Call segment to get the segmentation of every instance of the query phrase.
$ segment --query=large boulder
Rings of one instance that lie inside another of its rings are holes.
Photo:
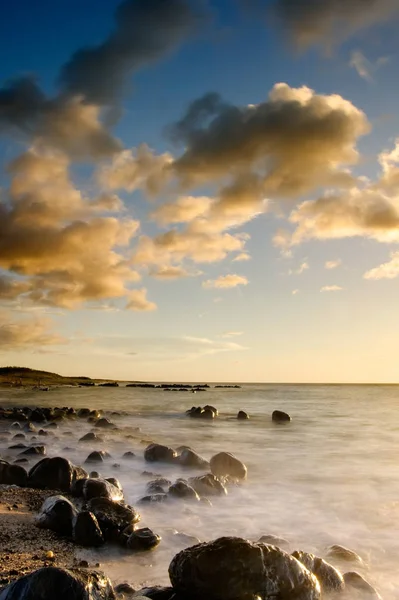
[[[227,495],[227,490],[223,483],[214,475],[210,473],[208,473],[200,476],[189,478],[189,483],[200,496],[206,496]]]
[[[110,456],[109,452],[103,451],[92,451],[88,456],[85,461],[85,463],[94,463],[103,462],[105,458],[109,458]]]
[[[104,535],[105,539],[118,539],[121,533],[127,528],[133,526],[140,521],[140,515],[135,509],[118,502],[113,502],[106,498],[100,498],[96,497],[89,501],[86,506],[87,510],[94,514]]]
[[[68,499],[60,495],[52,496],[45,500],[36,519],[36,525],[41,528],[51,530],[62,535],[69,536],[72,534],[72,525],[74,520],[77,516],[77,511],[73,504]]]
[[[70,492],[74,482],[78,479],[87,477],[87,473],[81,468],[74,465],[68,460],[62,457],[55,457],[53,458],[45,458],[38,462],[29,472],[29,485],[34,488],[60,490],[66,492]]]
[[[104,479],[96,478],[89,478],[84,480],[82,490],[82,494],[84,499],[88,501],[94,498],[106,498],[113,502],[123,500],[123,492],[117,487],[108,481]]]
[[[153,443],[146,447],[144,454],[144,457],[147,462],[163,462],[170,463],[175,462],[177,455],[176,451],[169,447],[159,444]]]
[[[168,491],[169,495],[174,498],[178,498],[182,499],[199,501],[200,498],[196,491],[186,482],[179,479],[177,482],[170,486]]]
[[[351,571],[353,572],[348,572],[343,575],[344,580],[346,585],[361,592],[361,598],[365,600],[381,600],[381,596],[373,586],[358,573],[355,571]]]
[[[272,414],[272,420],[275,422],[287,422],[291,421],[291,418],[289,414],[279,410],[275,410]]]
[[[103,544],[105,541],[97,519],[94,514],[88,511],[81,511],[73,521],[73,529],[72,533],[74,541],[81,546],[90,547],[97,547]]]
[[[236,479],[245,479],[247,476],[247,469],[244,463],[243,463],[231,453],[221,452],[212,457],[210,461],[211,472],[217,477],[230,476]]]
[[[7,462],[3,460],[0,460],[0,484],[16,485],[24,488],[27,484],[28,476],[26,470],[22,467],[18,465],[12,465]]]
[[[337,569],[327,562],[313,554],[300,551],[296,551],[291,554],[304,565],[310,571],[316,576],[320,584],[323,593],[338,592],[343,591],[345,587],[343,576]]]
[[[101,573],[78,569],[68,569],[53,567],[45,567],[17,580],[6,587],[0,593],[0,600],[54,600],[55,597],[59,600],[116,600],[116,596],[112,587],[110,580]]]
[[[188,448],[184,448],[179,457],[179,462],[182,466],[189,467],[204,469],[209,469],[209,462],[204,458],[194,451]]]
[[[343,561],[353,562],[363,564],[362,558],[354,551],[341,545],[335,544],[328,548],[327,556],[331,558],[337,559]]]
[[[258,595],[262,598],[278,598],[282,600],[318,600],[320,596],[320,587],[316,578],[297,560],[277,547],[254,543],[240,538],[224,537],[211,542],[199,544],[182,551],[175,556],[169,566],[169,574],[172,585],[177,593],[194,600],[200,600],[204,598],[208,600],[251,600]]]

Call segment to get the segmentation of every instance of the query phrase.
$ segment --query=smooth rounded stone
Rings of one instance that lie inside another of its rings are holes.
[[[28,448],[22,452],[21,451],[21,455],[31,455],[42,456],[46,455],[46,450],[45,446],[41,445],[39,446],[35,446]]]
[[[249,415],[245,412],[246,411],[240,410],[237,415],[237,419],[240,420],[247,420],[249,419]]]
[[[237,458],[233,454],[225,452],[220,452],[212,457],[210,461],[211,472],[218,477],[231,476],[237,479],[246,479],[247,475],[247,467]]]
[[[154,494],[150,494],[143,497],[139,500],[139,504],[156,503],[161,503],[166,502],[169,498],[168,494],[164,493],[156,493]]]
[[[200,498],[196,491],[187,483],[183,481],[178,481],[170,486],[168,491],[169,495],[175,498],[185,499],[199,501]]]
[[[78,513],[73,504],[66,498],[60,495],[50,497],[45,500],[35,520],[37,526],[44,529],[49,529],[64,536],[70,536],[72,532],[72,524]]]
[[[26,439],[26,435],[22,433],[17,433],[19,434],[14,435],[12,439],[14,440],[21,439]]]
[[[77,415],[80,418],[87,418],[90,414],[90,409],[86,408],[82,408],[78,410]]]
[[[322,592],[325,593],[342,591],[346,588],[342,574],[337,569],[327,562],[313,554],[300,551],[293,551],[292,556],[298,560],[310,571],[316,576],[320,584]]]
[[[29,485],[34,488],[45,489],[58,489],[65,492],[70,492],[73,484],[78,479],[83,478],[87,478],[87,473],[80,467],[75,466],[68,460],[62,457],[55,457],[53,458],[45,458],[38,462],[29,472]]]
[[[100,450],[102,451],[94,451],[89,454],[85,461],[85,464],[90,463],[103,462],[105,458],[110,458],[110,454],[108,452],[104,451]]]
[[[183,450],[178,458],[179,462],[182,466],[189,467],[199,468],[204,469],[209,469],[209,462],[204,458],[194,451],[187,448]]]
[[[328,548],[327,557],[339,559],[345,561],[356,562],[360,564],[364,564],[362,558],[355,552],[343,546],[339,545],[333,545]]]
[[[144,599],[159,600],[178,600],[174,589],[171,587],[153,586],[155,587],[148,587],[138,590],[137,594],[134,596],[134,600]]]
[[[209,600],[251,600],[258,595],[262,598],[272,597],[287,600],[318,600],[320,596],[320,587],[316,578],[297,560],[277,547],[260,544],[254,544],[244,539],[233,537],[223,537],[211,542],[203,543],[184,550],[177,554],[170,563],[169,574],[172,585],[177,593],[194,600],[205,598]]]
[[[175,462],[177,455],[176,451],[169,447],[154,443],[149,444],[144,452],[144,457],[147,462],[163,462],[170,463]]]
[[[286,422],[291,421],[291,418],[289,414],[279,410],[275,410],[272,414],[272,420],[275,422]]]
[[[10,429],[13,430],[21,430],[21,426],[19,422],[15,422],[11,424]]]
[[[73,521],[73,528],[72,532],[73,540],[78,544],[85,547],[97,547],[101,545],[105,542],[104,538],[97,519],[94,514],[88,511],[81,511]]]
[[[106,428],[110,429],[112,428],[116,428],[115,424],[110,421],[109,419],[105,418],[101,418],[95,423],[95,427],[100,428]]]
[[[204,408],[204,410],[211,410],[214,414],[215,417],[219,415],[219,413],[218,409],[211,405],[206,405],[202,408]]]
[[[164,487],[155,480],[156,481],[151,481],[147,483],[146,487],[146,491],[150,494],[161,494],[165,493],[165,491]]]
[[[134,531],[128,538],[126,542],[126,547],[131,550],[139,551],[143,551],[150,550],[158,545],[161,541],[161,537],[148,528],[142,528]]]
[[[29,433],[33,433],[37,432],[37,428],[30,422],[28,422],[24,425],[23,430],[24,431]]]
[[[128,451],[123,454],[122,458],[127,459],[131,459],[136,457],[135,453],[131,451]]]
[[[118,488],[122,495],[123,497],[123,489],[121,484],[118,479],[117,479],[113,477],[110,477],[105,479],[105,481],[107,481],[113,485],[117,488]]]
[[[207,408],[202,411],[201,416],[202,419],[212,420],[215,419],[215,415],[216,416],[213,410],[209,408]]]
[[[55,597],[59,600],[116,600],[116,596],[109,579],[101,573],[79,569],[67,569],[55,567],[45,567],[21,578],[1,590],[0,595],[0,600],[54,600]]]
[[[267,535],[262,535],[257,541],[258,543],[262,543],[276,546],[280,547],[281,546],[289,546],[289,541],[284,538],[270,534],[265,534]]]
[[[24,468],[18,465],[14,464],[12,465],[5,461],[0,460],[0,484],[15,485],[22,487],[26,487],[28,478],[28,474]]]
[[[358,572],[352,571],[353,572],[348,572],[343,575],[344,582],[347,586],[359,590],[363,595],[364,593],[369,600],[381,600],[381,596],[373,586],[365,579]]]
[[[126,582],[116,585],[114,589],[116,593],[121,594],[125,596],[132,596],[136,591],[131,585]],[[135,597],[136,599],[137,600],[137,594]]]
[[[87,510],[94,514],[104,535],[105,539],[116,539],[127,527],[132,526],[140,521],[140,514],[133,508],[128,507],[118,502],[113,502],[106,498],[94,498],[87,503]]]
[[[100,474],[96,471],[91,471],[89,475],[90,478],[100,478]]]
[[[26,445],[22,443],[17,443],[19,444],[14,444],[8,447],[8,449],[16,450],[17,449],[26,449],[27,447]]]
[[[88,433],[81,437],[78,441],[80,442],[93,441],[97,441],[101,442],[103,440],[93,432],[88,432]]]
[[[114,502],[118,501],[123,500],[123,492],[117,487],[108,481],[103,479],[96,478],[94,479],[89,478],[84,480],[82,492],[85,500],[88,501],[94,498],[106,498]]]
[[[214,475],[209,473],[203,475],[195,477],[189,478],[189,483],[196,492],[201,496],[208,496],[227,495],[227,490],[223,483]]]

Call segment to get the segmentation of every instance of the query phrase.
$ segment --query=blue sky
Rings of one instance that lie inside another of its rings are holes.
[[[0,153],[1,161],[0,236],[1,362],[95,377],[156,380],[352,382],[397,382],[395,311],[399,289],[399,169],[397,91],[398,42],[396,36],[399,10],[391,0],[373,0],[366,20],[356,7],[341,16],[338,2],[329,0],[315,16],[303,11],[284,13],[284,0],[261,2],[259,12],[242,9],[240,2],[174,0],[168,5],[174,30],[167,30],[162,0],[128,0],[123,4],[131,11],[116,39],[114,14],[119,2],[92,0],[33,4],[20,0],[2,10],[0,30]],[[218,93],[223,101],[205,120],[183,120],[191,103],[211,92]],[[31,90],[21,105],[15,93],[17,77],[34,77],[42,98],[35,108]],[[75,51],[105,44],[105,52],[119,62],[108,68],[96,52],[89,71]],[[122,90],[111,89],[114,72],[121,66]],[[192,28],[192,10],[205,14],[200,27]],[[186,124],[178,139],[169,135],[178,122]],[[155,59],[148,60],[148,39],[157,47]],[[302,41],[311,20],[313,35]],[[248,182],[256,178],[256,192]],[[231,192],[239,184],[241,195]]]

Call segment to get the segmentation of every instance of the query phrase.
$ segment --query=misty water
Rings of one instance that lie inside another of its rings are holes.
[[[188,445],[208,459],[220,450],[232,452],[248,466],[248,480],[238,487],[229,487],[229,496],[212,498],[212,506],[174,501],[161,505],[139,507],[142,526],[148,526],[163,537],[161,543],[153,552],[136,554],[107,546],[99,550],[82,550],[79,556],[100,564],[114,582],[129,581],[137,587],[141,584],[168,584],[168,564],[174,554],[187,545],[175,532],[185,533],[205,541],[224,535],[242,536],[255,541],[263,534],[273,534],[289,540],[288,551],[303,550],[325,557],[328,545],[340,544],[355,550],[365,560],[363,565],[330,561],[343,571],[358,570],[385,598],[399,599],[399,540],[398,531],[399,509],[399,425],[398,420],[399,386],[325,386],[245,385],[240,389],[211,389],[203,393],[197,393],[125,388],[60,388],[44,392],[21,390],[1,390],[0,405],[26,405],[87,407],[124,413],[110,417],[119,430],[100,431],[104,444],[78,443],[78,439],[93,428],[83,419],[60,424],[53,437],[46,438],[49,456],[61,455],[81,465],[91,450],[108,450],[113,457],[95,468],[104,476],[116,476],[123,485],[126,501],[134,506],[145,493],[146,484],[151,478],[142,474],[145,469],[172,479],[196,475],[201,471],[156,463],[144,463],[143,452],[149,440],[173,446]],[[185,417],[185,410],[199,404],[210,404],[218,407],[220,415],[213,423]],[[273,409],[281,409],[291,413],[292,422],[278,426],[270,420]],[[238,409],[245,409],[251,416],[250,421],[236,421]],[[0,450],[2,457],[13,456],[5,439]],[[129,449],[137,455],[132,461],[120,458]],[[118,470],[112,466],[115,462],[121,464]]]

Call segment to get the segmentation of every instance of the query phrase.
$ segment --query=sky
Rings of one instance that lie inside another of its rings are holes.
[[[395,316],[399,299],[399,184],[398,41],[399,3],[395,0],[125,0],[16,1],[0,9],[0,364],[53,370],[63,375],[151,381],[399,383],[399,336]]]

